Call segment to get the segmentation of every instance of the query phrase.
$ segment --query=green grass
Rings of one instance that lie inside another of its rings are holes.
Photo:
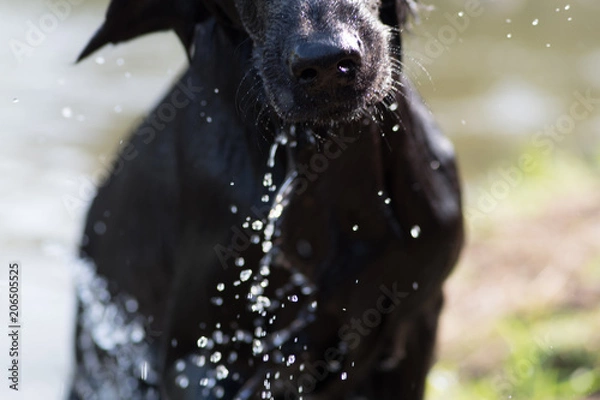
[[[498,399],[549,400],[582,399],[592,393],[600,391],[600,316],[600,310],[564,310],[559,313],[548,313],[532,312],[525,314],[512,315],[498,322],[494,334],[500,336],[506,345],[506,353],[498,364],[486,371],[474,371],[459,361],[454,362],[443,361],[434,367],[428,381],[428,399],[471,399],[494,400]]]
[[[600,391],[600,305],[597,301],[600,284],[600,247],[584,263],[571,271],[572,275],[569,283],[585,289],[587,294],[579,291],[563,296],[558,304],[550,304],[541,310],[534,306],[508,310],[488,329],[480,329],[482,333],[475,339],[458,340],[442,351],[441,358],[433,368],[428,379],[427,400],[493,400],[502,399],[525,400],[581,400]],[[522,181],[501,204],[490,218],[480,219],[470,232],[491,247],[493,239],[485,239],[488,233],[496,231],[506,216],[533,222],[536,217],[548,215],[548,205],[554,204],[552,218],[571,218],[558,214],[571,208],[569,193],[576,200],[597,192],[600,162],[593,166],[567,152],[559,151],[549,156],[537,153],[534,149],[523,147],[520,152],[531,154],[535,161],[536,168],[524,173]],[[507,273],[519,273],[517,265],[504,265]],[[571,213],[579,219],[585,218],[584,214]],[[567,202],[562,208],[556,199]],[[559,236],[565,232],[548,232]],[[528,299],[536,294],[527,292]],[[474,286],[478,282],[468,282]]]

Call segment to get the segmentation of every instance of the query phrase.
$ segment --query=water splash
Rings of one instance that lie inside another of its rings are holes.
[[[76,264],[75,284],[81,312],[78,322],[80,330],[77,339],[82,361],[78,367],[74,381],[74,390],[83,398],[91,398],[92,394],[98,398],[158,399],[158,392],[151,388],[143,389],[140,384],[140,379],[150,385],[158,384],[158,374],[154,363],[150,356],[149,347],[145,340],[148,322],[138,311],[139,306],[137,300],[124,294],[112,296],[108,289],[108,281],[96,274],[95,267],[90,263],[81,260]]]

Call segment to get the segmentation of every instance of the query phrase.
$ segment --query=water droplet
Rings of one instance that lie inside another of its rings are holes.
[[[419,237],[421,233],[421,229],[419,225],[415,225],[411,228],[410,233],[411,237],[416,238],[418,238]]]
[[[223,305],[224,300],[223,299],[222,297],[212,297],[210,300],[212,304],[219,306]]]
[[[222,380],[227,378],[229,374],[229,370],[223,365],[219,365],[216,369],[216,376],[218,380]]]
[[[252,343],[252,350],[254,355],[256,355],[261,354],[264,350],[264,346],[261,340],[255,339]]]
[[[145,335],[145,331],[141,325],[135,324],[132,328],[130,335],[131,340],[135,343],[139,343],[144,339]]]
[[[101,56],[99,56],[95,58],[95,62],[100,65],[101,65],[105,63],[105,59]]]
[[[213,120],[212,117],[208,116],[207,118],[206,116],[206,122],[208,123],[212,123]]]
[[[206,357],[203,355],[195,355],[192,357],[192,361],[196,366],[201,367],[202,367],[205,365],[206,361]]]
[[[222,355],[219,351],[215,351],[210,357],[210,361],[213,363],[217,363],[221,360],[222,356]]]
[[[200,348],[206,348],[208,344],[209,339],[207,337],[203,336],[202,336],[198,339],[197,344],[197,346]]]
[[[539,23],[539,19],[535,19],[532,21],[532,25],[534,26],[537,26]]]
[[[307,240],[301,239],[297,241],[296,245],[296,249],[299,255],[304,258],[308,258],[312,256],[313,252],[312,246]]]
[[[252,229],[256,230],[257,231],[261,230],[263,227],[263,222],[259,220],[255,220],[252,224]]]
[[[269,214],[269,218],[274,219],[279,218],[281,215],[283,210],[283,206],[281,204],[277,204],[271,209]]]
[[[418,282],[415,281],[415,283],[414,281],[412,285],[413,289],[414,290],[418,290],[419,286]]]
[[[436,170],[439,169],[440,165],[440,162],[436,160],[430,162],[430,166],[432,170]]]
[[[266,194],[262,196],[261,199],[262,202],[267,203],[269,202],[269,198],[270,199],[268,194]]]
[[[255,304],[252,305],[252,311],[257,312],[261,312],[270,307],[271,306],[271,302],[269,298],[265,296],[257,296]]]
[[[570,5],[566,5],[564,8],[564,10],[569,10],[571,6]]]
[[[262,245],[262,249],[263,253],[267,253],[271,250],[272,246],[272,242],[270,241],[263,241]]]
[[[125,307],[128,313],[135,313],[138,309],[138,302],[134,299],[130,298],[125,301]]]
[[[240,280],[243,282],[249,280],[252,275],[252,271],[251,269],[247,269],[240,272]]]
[[[13,104],[14,103],[18,103],[19,101],[19,99],[15,97],[15,98],[12,99]]]
[[[185,367],[186,366],[185,361],[181,360],[177,360],[175,364],[175,367],[176,371],[180,372],[184,371]]]
[[[296,359],[295,355],[289,355],[286,361],[286,366],[290,366],[295,363]]]
[[[307,295],[309,295],[313,293],[313,288],[311,286],[305,285],[307,286],[303,286],[301,289],[302,294]]]
[[[398,108],[398,104],[399,103],[395,102],[393,103],[389,106],[389,110],[392,111],[396,111]]]
[[[263,186],[265,187],[269,187],[273,185],[272,176],[273,175],[269,172],[266,172],[263,179]]]
[[[141,364],[140,369],[140,380],[141,378],[144,382],[145,381],[148,379],[148,375],[149,365],[147,361],[143,361]]]
[[[211,388],[215,386],[216,382],[216,380],[212,378],[202,378],[199,382],[200,385],[206,387]]]
[[[513,38],[512,37],[512,34],[510,33],[509,33],[505,36],[509,39]]]
[[[217,285],[217,290],[221,292],[225,289],[225,285],[224,283],[220,283],[218,284]]]
[[[187,376],[183,375],[180,375],[176,377],[176,385],[184,389],[188,387],[189,385],[189,380]]]
[[[358,231],[359,227],[358,225],[354,225],[352,228],[352,229],[354,232]]]
[[[71,118],[73,114],[72,109],[69,107],[64,107],[61,112],[63,117],[66,118]]]
[[[287,297],[290,302],[297,303],[298,301],[299,300],[297,295],[291,295]]]
[[[228,342],[228,337],[224,335],[222,331],[218,330],[214,331],[212,336],[216,344],[223,344],[227,342]]]
[[[237,214],[238,210],[237,206],[235,205],[231,205],[230,208],[231,213],[233,214]]]
[[[400,125],[397,124],[393,126],[392,129],[393,132],[398,132],[400,128]]]
[[[244,266],[245,262],[245,259],[242,257],[238,257],[237,259],[236,257],[235,264],[236,266],[240,267]]]
[[[384,201],[385,204],[389,205],[391,202],[391,198],[386,198]]]
[[[347,380],[348,375],[347,372],[342,372],[340,377],[342,381],[343,380]]]
[[[213,390],[215,397],[220,399],[224,397],[225,393],[225,389],[224,388],[220,386],[216,386]]]
[[[219,92],[219,88],[215,88],[214,91],[215,94],[218,94]]]
[[[95,233],[99,235],[103,235],[106,232],[107,228],[105,223],[101,221],[97,221],[94,225],[93,228]]]

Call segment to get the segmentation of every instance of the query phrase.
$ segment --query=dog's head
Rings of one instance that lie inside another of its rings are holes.
[[[399,32],[406,16],[414,5],[413,0],[172,0],[112,0],[105,22],[79,58],[84,57],[108,42],[116,43],[156,30],[173,29],[188,49],[192,48],[194,25],[212,16],[231,29],[243,30],[253,41],[254,64],[269,104],[283,121],[290,123],[307,122],[318,124],[353,119],[369,108],[379,104],[394,88],[395,73],[399,67]]]
[[[350,118],[366,107],[380,102],[392,88],[392,63],[390,57],[390,29],[379,20],[380,2],[376,0],[350,0],[334,1],[312,0],[280,1],[258,0],[236,0],[242,23],[253,41],[255,66],[262,79],[269,102],[281,118],[289,122],[325,122]]]

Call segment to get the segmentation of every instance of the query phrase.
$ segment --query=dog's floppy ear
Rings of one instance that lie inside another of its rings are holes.
[[[148,33],[163,30],[173,29],[183,44],[189,57],[193,41],[194,27],[197,23],[209,17],[210,13],[205,6],[206,0],[112,0],[109,6],[104,23],[98,30],[79,56],[77,61],[80,61],[107,43],[115,44]]]
[[[381,20],[386,24],[392,26],[402,29],[410,16],[415,16],[417,11],[417,0],[383,0],[381,4],[380,11]]]
[[[406,25],[409,17],[416,16],[418,6],[417,5],[417,0],[382,0],[380,7],[380,20],[387,25],[397,28],[392,32],[392,43],[393,43],[400,48],[402,44],[402,40],[401,33]]]

